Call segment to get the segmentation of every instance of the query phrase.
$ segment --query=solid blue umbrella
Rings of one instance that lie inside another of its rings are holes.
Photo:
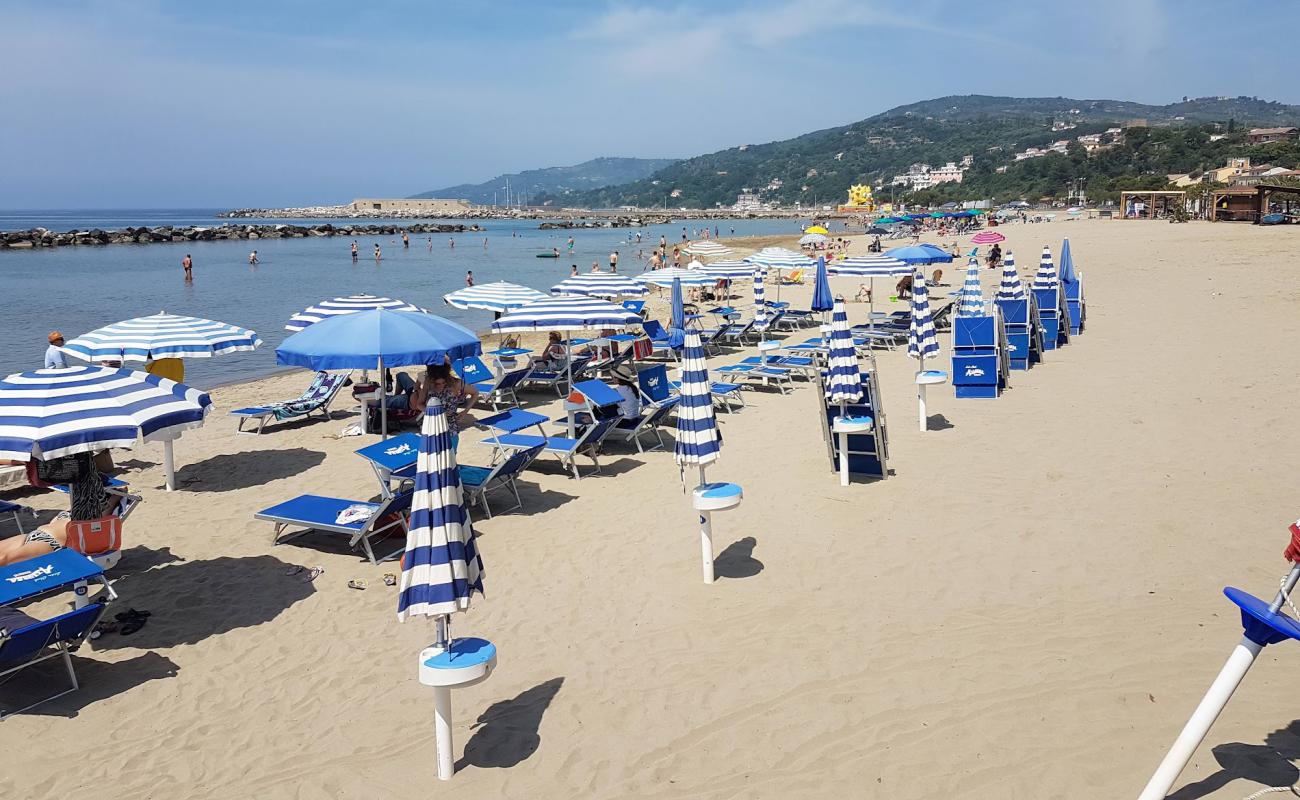
[[[390,311],[383,308],[340,315],[312,324],[306,329],[287,338],[276,351],[277,364],[305,367],[316,371],[377,368],[380,375],[380,397],[382,437],[387,437],[387,408],[383,376],[385,367],[424,365],[438,365],[481,354],[481,345],[477,336],[466,328],[443,318],[420,312]]]
[[[1032,285],[1033,289],[1054,289],[1058,287],[1058,280],[1054,265],[1050,247],[1045,245],[1040,260],[1040,264]]]
[[[983,289],[980,277],[980,266],[977,258],[971,257],[968,261],[964,282],[958,298],[958,306],[956,312],[957,316],[981,316],[985,314],[984,307]]]
[[[1078,279],[1072,257],[1069,241],[1067,237],[1063,242],[1060,260],[1060,279],[1063,283],[1070,284],[1077,283]]]
[[[670,345],[676,347],[681,346],[684,340],[686,326],[682,283],[680,279],[675,279],[672,284],[670,300],[670,326],[669,331],[670,337],[669,341]]]
[[[931,247],[924,245],[914,245],[895,248],[886,251],[884,255],[900,260],[912,265],[926,265],[939,261],[948,262],[952,260],[950,255],[944,253],[942,259]]]
[[[1009,250],[1004,259],[1002,276],[996,299],[1001,300],[1023,300],[1026,296],[1024,288],[1015,265],[1014,254]]]
[[[94,362],[107,361],[143,361],[166,358],[202,358],[234,352],[255,350],[263,342],[253,331],[224,323],[192,317],[160,313],[115,323],[82,335],[66,343],[62,349],[75,357]]]
[[[813,294],[810,309],[815,312],[831,311],[835,304],[835,301],[830,289],[826,264],[824,257],[818,257]]]

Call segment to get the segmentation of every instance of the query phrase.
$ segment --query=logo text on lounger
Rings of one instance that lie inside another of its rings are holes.
[[[403,444],[398,446],[389,448],[384,451],[386,455],[392,456],[401,455],[412,451],[414,449],[408,444]]]
[[[47,577],[53,574],[54,568],[53,564],[35,569],[17,573],[5,579],[10,583],[15,583]]]
[[[969,365],[965,369],[965,376],[970,377],[982,377],[985,373],[983,369],[977,366]]]

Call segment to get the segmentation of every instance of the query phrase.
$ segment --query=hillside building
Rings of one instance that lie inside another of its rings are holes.
[[[923,190],[942,183],[962,183],[965,171],[973,161],[973,157],[968,155],[963,158],[960,166],[957,162],[948,162],[944,165],[936,168],[924,163],[915,163],[910,166],[907,173],[894,176],[891,182],[891,186],[899,186],[914,190]]]
[[[1247,135],[1247,142],[1253,145],[1266,144],[1300,138],[1300,129],[1293,127],[1277,127],[1275,128],[1258,128],[1250,130]]]
[[[764,210],[764,206],[757,194],[749,193],[742,193],[737,195],[737,200],[733,207],[735,211],[744,212],[754,212]]]

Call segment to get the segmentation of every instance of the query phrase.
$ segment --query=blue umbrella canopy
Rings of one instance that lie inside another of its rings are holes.
[[[25,462],[34,457],[47,459],[111,448],[130,448],[139,438],[147,442],[172,440],[185,430],[202,425],[212,403],[209,394],[158,376],[135,370],[80,366],[12,374],[0,381],[0,459]]]
[[[911,321],[909,329],[907,352],[909,356],[919,359],[923,368],[925,358],[938,355],[939,344],[930,308],[925,280],[922,274],[918,273],[914,276],[911,309]]]
[[[475,333],[451,321],[426,313],[376,309],[339,316],[319,322],[287,338],[276,351],[278,365],[307,367],[316,371],[375,368],[379,362],[388,367],[439,364],[481,354],[481,345]]]
[[[999,300],[1022,300],[1026,298],[1025,290],[1018,274],[1013,253],[1009,250],[1004,258],[1002,278],[996,297]]]
[[[815,312],[829,311],[835,306],[835,301],[831,291],[828,278],[827,267],[824,257],[818,257],[813,294],[810,309]]]
[[[234,352],[255,350],[263,342],[253,331],[224,323],[192,317],[161,313],[123,321],[92,331],[67,342],[62,349],[72,355],[87,361],[143,361],[166,358],[204,358]]]
[[[1038,269],[1032,287],[1036,289],[1053,289],[1058,287],[1058,280],[1054,265],[1050,247],[1045,245],[1042,252]]]
[[[933,248],[925,245],[913,245],[895,248],[886,251],[884,255],[897,259],[912,265],[924,265],[934,263],[938,261],[948,262],[952,260],[950,255],[944,253],[940,259]]]
[[[464,501],[451,435],[441,401],[435,397],[430,400],[423,419],[418,451],[410,521],[399,586],[398,619],[403,621],[412,616],[443,616],[468,609],[473,592],[483,593],[483,569]]]
[[[972,257],[968,259],[964,283],[959,295],[956,313],[959,316],[981,316],[985,314],[984,307],[983,289],[979,272],[980,268],[978,258]]]
[[[1063,283],[1072,284],[1078,282],[1078,277],[1074,265],[1069,240],[1067,237],[1063,242],[1060,260],[1060,278]]]
[[[934,262],[938,262],[947,263],[953,261],[952,255],[939,246],[929,243],[921,243],[918,247],[928,250],[934,254]]]
[[[827,399],[831,402],[847,403],[856,402],[862,398],[862,389],[860,369],[843,299],[835,299],[833,308],[825,390]]]
[[[699,331],[691,328],[686,333],[682,355],[680,401],[677,407],[677,432],[673,458],[679,466],[694,465],[704,467],[719,458],[721,443],[718,433],[705,357]]]

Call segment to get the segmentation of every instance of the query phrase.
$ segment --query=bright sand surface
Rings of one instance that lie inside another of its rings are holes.
[[[271,528],[252,513],[303,492],[366,499],[378,488],[369,467],[351,452],[374,437],[334,438],[347,420],[276,426],[260,437],[234,436],[228,409],[298,394],[304,373],[219,389],[212,419],[176,444],[181,492],[162,493],[157,445],[117,455],[146,499],[128,524],[114,610],[149,609],[154,616],[136,635],[107,634],[75,656],[82,690],[0,725],[0,797],[222,798],[415,797],[612,798],[1119,798],[1136,796],[1240,634],[1236,611],[1219,593],[1229,583],[1270,598],[1284,567],[1285,524],[1300,514],[1296,485],[1300,267],[1294,228],[1122,221],[1060,222],[1002,228],[1026,278],[1036,270],[1040,248],[1069,235],[1090,303],[1087,333],[1025,374],[998,401],[954,400],[950,386],[930,391],[935,430],[918,433],[911,361],[902,350],[878,354],[895,475],[840,489],[823,444],[814,389],[747,392],[748,408],[720,418],[726,445],[709,478],[743,484],[744,505],[715,517],[719,582],[701,584],[697,527],[670,453],[610,448],[603,475],[569,480],[550,458],[522,482],[524,510],[478,521],[487,592],[453,628],[497,643],[501,664],[489,681],[454,694],[457,774],[451,784],[435,781],[431,692],[416,682],[416,654],[431,638],[431,624],[395,621],[395,592],[380,581],[384,572],[319,535],[271,547]],[[1288,732],[1299,651],[1286,643],[1266,650],[1179,783],[1209,782],[1178,797],[1242,797],[1262,784],[1219,771],[1212,745],[1225,763],[1275,785],[1297,778],[1282,756],[1300,752],[1300,738]],[[485,463],[489,453],[468,430],[459,446],[462,463]],[[314,584],[284,573],[293,564],[326,567]],[[527,404],[559,414],[553,395],[530,393]],[[55,510],[62,497],[32,494],[24,502]],[[782,289],[782,297],[807,302],[807,286]],[[953,291],[961,285],[961,263],[945,268]],[[833,278],[833,287],[851,296],[858,281]],[[937,366],[949,370],[948,336]],[[990,293],[1000,274],[981,273]]]

